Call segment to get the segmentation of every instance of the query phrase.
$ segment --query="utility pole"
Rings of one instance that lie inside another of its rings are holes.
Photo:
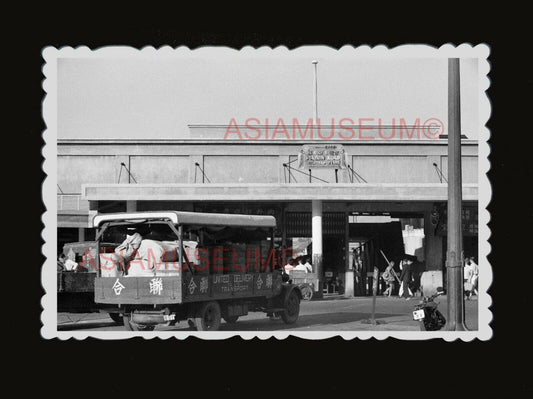
[[[312,63],[314,66],[314,70],[313,91],[313,102],[314,106],[313,111],[313,124],[317,126],[319,125],[318,117],[318,113],[317,92],[317,67],[318,61],[314,60],[313,59]]]
[[[447,258],[446,262],[447,276],[447,292],[448,316],[444,330],[453,331],[466,331],[464,309],[465,308],[463,286],[463,259],[462,236],[462,188],[461,165],[461,135],[460,92],[460,58],[449,58],[448,63],[448,193],[447,226]]]
[[[323,233],[322,229],[323,207],[322,200],[315,200],[314,198],[311,202],[312,214],[312,258],[313,272],[317,274],[318,285],[316,294],[320,299],[323,295],[323,283],[324,279],[323,274]],[[317,65],[318,61],[314,60],[311,62],[314,66],[313,95],[314,106],[313,109],[313,117],[314,119],[313,126],[319,126],[318,117],[317,94]],[[310,182],[311,184],[311,169],[309,169]]]

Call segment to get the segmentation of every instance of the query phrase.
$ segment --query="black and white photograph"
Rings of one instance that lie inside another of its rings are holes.
[[[490,104],[487,94],[490,50],[486,44],[430,45],[416,44],[393,47],[350,46],[252,47],[237,49],[222,46],[139,48],[124,46],[43,48],[43,119],[45,123],[43,157],[44,243],[42,337],[60,339],[95,337],[101,339],[195,337],[220,340],[240,335],[243,339],[296,336],[304,339],[393,337],[405,340],[489,340],[492,336],[489,288],[494,274],[488,260],[491,187],[487,177]]]

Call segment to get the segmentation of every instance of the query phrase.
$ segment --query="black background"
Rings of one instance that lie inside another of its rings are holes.
[[[515,190],[531,180],[531,164],[517,152],[529,133],[526,129],[532,76],[523,72],[524,58],[516,57],[518,46],[492,29],[497,23],[485,25],[474,20],[411,23],[406,18],[394,24],[384,22],[364,29],[357,18],[341,29],[319,28],[308,21],[292,21],[312,26],[310,33],[204,32],[193,33],[182,28],[156,28],[121,18],[126,27],[102,24],[98,12],[89,22],[79,26],[75,17],[70,18],[68,26],[55,22],[23,23],[11,34],[12,56],[2,61],[15,71],[10,83],[16,87],[8,106],[19,116],[5,115],[15,123],[11,135],[21,140],[17,145],[23,158],[10,161],[7,171],[14,176],[13,191],[22,194],[17,185],[24,184],[23,195],[29,205],[16,201],[14,215],[23,214],[21,228],[16,228],[16,239],[28,262],[22,296],[19,288],[5,307],[6,325],[14,355],[6,357],[12,382],[22,391],[35,387],[33,381],[39,380],[38,392],[76,396],[76,391],[91,395],[147,392],[153,395],[170,394],[176,397],[187,394],[204,396],[207,391],[232,393],[241,390],[251,395],[270,393],[279,395],[289,389],[302,396],[304,391],[314,392],[314,397],[323,394],[395,398],[399,396],[428,397],[439,395],[523,394],[532,389],[530,371],[531,351],[526,338],[531,312],[527,283],[517,274],[519,269],[532,268],[526,249],[519,241],[518,226],[531,224],[531,198],[529,194],[516,195]],[[46,340],[41,337],[40,302],[43,291],[40,281],[42,213],[44,209],[41,199],[43,130],[45,126],[41,117],[42,47],[86,45],[93,49],[108,45],[194,47],[205,45],[224,45],[239,48],[245,45],[298,47],[307,44],[326,44],[336,48],[346,44],[386,45],[390,47],[407,43],[427,43],[438,47],[445,43],[459,44],[464,42],[490,45],[491,85],[488,91],[493,110],[489,121],[492,169],[489,174],[494,195],[490,206],[493,253],[488,257],[493,266],[494,282],[489,292],[493,298],[493,337],[490,341],[450,342],[441,341],[359,340],[347,341],[337,338],[314,342],[294,338],[244,341],[236,337],[225,341],[134,339],[118,341],[89,339],[62,341],[58,339]],[[5,282],[13,285],[12,279],[4,274]],[[186,15],[180,14],[175,17],[182,21]],[[461,33],[458,25],[468,28]]]

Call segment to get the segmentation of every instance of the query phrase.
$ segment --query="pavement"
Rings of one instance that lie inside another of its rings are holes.
[[[336,296],[301,302],[300,316],[296,324],[288,325],[279,320],[272,321],[267,318],[264,313],[254,312],[240,318],[236,324],[221,323],[220,331],[388,331],[420,331],[419,323],[412,318],[412,312],[421,297],[414,297],[409,300],[397,297],[377,297],[373,325],[372,314],[372,297],[365,297],[345,298],[341,296]],[[58,313],[58,331],[81,330],[88,331],[122,331],[124,327],[113,322],[107,314],[101,313],[76,314],[72,313]],[[478,329],[478,304],[477,297],[465,301],[465,324],[470,331]],[[189,330],[187,323],[182,321],[174,326],[158,326],[155,331],[182,331]],[[447,312],[447,303],[446,296],[442,296],[437,299],[441,313],[446,316]]]

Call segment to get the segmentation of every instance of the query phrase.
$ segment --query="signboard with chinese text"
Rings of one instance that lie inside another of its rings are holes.
[[[306,169],[322,168],[343,169],[347,168],[347,155],[342,145],[304,145],[298,156],[298,167]]]

